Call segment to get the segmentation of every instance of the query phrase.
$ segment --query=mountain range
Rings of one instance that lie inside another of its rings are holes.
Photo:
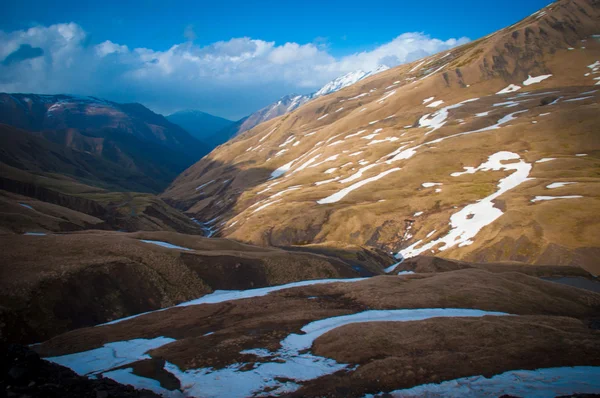
[[[190,132],[193,136],[206,143],[212,148],[216,147],[226,142],[230,139],[264,122],[291,112],[312,99],[335,92],[368,77],[390,68],[386,66],[380,66],[371,71],[365,72],[361,70],[351,72],[329,82],[317,91],[311,94],[304,95],[292,94],[283,96],[277,101],[264,107],[253,113],[235,122],[230,121],[199,111],[183,111],[167,116],[167,119]]]
[[[0,93],[0,241],[4,252],[0,267],[0,384],[14,396],[109,397],[247,397],[592,396],[600,393],[600,172],[600,3],[596,0],[559,0],[510,26],[462,46],[395,67],[344,75],[310,95],[290,95],[236,123],[191,110],[163,118],[139,104],[120,104],[91,97]]]

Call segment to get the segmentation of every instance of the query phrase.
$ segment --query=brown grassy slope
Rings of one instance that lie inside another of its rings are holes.
[[[548,282],[519,273],[495,273],[474,269],[408,277],[380,276],[356,283],[317,285],[282,290],[265,296],[222,303],[173,308],[106,326],[80,329],[56,337],[34,348],[44,356],[56,356],[93,349],[109,342],[163,336],[178,340],[149,352],[151,359],[131,364],[135,374],[161,381],[163,387],[177,388],[170,374],[162,369],[166,360],[183,370],[209,367],[220,369],[235,363],[246,363],[248,371],[256,364],[270,359],[240,352],[246,349],[263,348],[274,351],[280,348],[280,341],[291,333],[300,333],[300,328],[312,321],[374,309],[441,308],[473,308],[506,312],[518,316],[502,317],[435,319],[415,322],[363,323],[335,329],[318,338],[310,351],[345,363],[361,365],[356,368],[307,382],[294,396],[354,396],[473,375],[490,375],[509,370],[559,366],[598,365],[598,331],[590,328],[590,322],[600,316],[600,294]]]
[[[43,356],[57,356],[94,349],[110,342],[162,336],[171,337],[177,341],[149,352],[151,358],[128,365],[136,375],[158,380],[165,389],[181,387],[171,374],[163,369],[166,360],[184,370],[203,368],[219,369],[244,362],[246,371],[270,359],[240,352],[257,348],[275,351],[280,348],[280,341],[291,333],[299,333],[303,326],[316,320],[377,309],[446,308],[472,308],[510,313],[517,316],[499,317],[434,319],[411,322],[367,322],[333,329],[316,340],[311,349],[313,353],[352,365],[349,370],[302,383],[303,387],[291,396],[317,396],[338,397],[355,396],[474,375],[488,376],[510,370],[560,366],[599,365],[599,332],[592,327],[600,315],[600,294],[545,281],[517,272],[494,273],[478,269],[465,269],[434,274],[424,274],[405,277],[381,276],[359,282],[317,285],[282,290],[265,296],[219,303],[172,308],[105,326],[80,329],[60,335],[34,348]]]
[[[0,220],[0,231],[3,233],[16,233],[51,231],[70,231],[91,228],[102,228],[103,221],[96,217],[61,206],[37,200],[26,196],[15,194],[5,191],[0,191]],[[33,209],[31,209],[24,206],[29,206]]]
[[[480,270],[461,270],[450,272],[409,277],[381,276],[358,282],[307,286],[278,291],[265,296],[222,303],[173,308],[166,311],[152,313],[111,325],[74,331],[59,336],[43,344],[39,349],[44,355],[58,355],[92,349],[109,342],[144,337],[165,336],[177,339],[177,343],[161,348],[160,356],[185,368],[193,367],[218,343],[232,346],[229,350],[234,354],[246,348],[276,348],[281,337],[298,330],[305,324],[318,319],[358,312],[368,309],[452,308],[470,308],[522,315],[538,315],[567,316],[586,320],[600,316],[600,294],[541,280],[519,273],[495,274]],[[207,332],[215,332],[206,343],[199,343]],[[219,349],[209,356],[216,362]]]
[[[0,187],[4,203],[0,210],[0,216],[3,220],[1,228],[6,232],[11,231],[15,233],[52,231],[59,232],[93,228],[98,229],[117,229],[129,231],[142,230],[158,230],[175,231],[196,234],[202,234],[201,228],[187,217],[152,194],[132,192],[115,192],[83,184],[68,176],[46,172],[28,172],[0,163]],[[31,201],[32,211],[18,204]]]
[[[426,256],[421,255],[406,260],[396,267],[395,272],[406,271],[412,271],[416,273],[428,273],[453,271],[463,269],[482,269],[491,272],[518,272],[537,277],[579,277],[593,279],[593,277],[590,273],[579,267],[563,266],[528,265],[523,263],[513,262],[483,263],[477,263],[448,259],[440,257]]]
[[[0,338],[15,342],[32,342],[42,340],[71,329],[93,325],[134,314],[166,307],[201,296],[215,289],[245,289],[283,284],[300,280],[346,277],[375,274],[392,262],[390,258],[370,257],[357,265],[323,255],[254,247],[222,239],[210,239],[168,232],[127,234],[115,232],[88,231],[62,235],[32,236],[6,235],[0,236],[0,245],[3,249],[3,256],[0,266]],[[140,239],[164,241],[194,250],[187,251],[164,248],[140,241]]]
[[[512,26],[461,47],[389,70],[331,95],[311,101],[290,114],[262,124],[223,145],[179,176],[162,197],[204,221],[219,215],[226,222],[219,235],[263,245],[284,245],[333,242],[370,245],[394,252],[420,240],[434,240],[447,233],[450,215],[497,190],[498,181],[512,172],[480,172],[453,178],[449,174],[479,165],[499,150],[514,152],[533,167],[528,180],[494,201],[505,214],[479,232],[470,246],[445,250],[443,256],[474,261],[519,261],[531,263],[585,266],[590,271],[600,273],[597,261],[600,231],[599,170],[599,92],[593,92],[599,71],[587,67],[600,59],[600,42],[590,36],[600,31],[600,7],[595,0],[562,0],[544,9],[544,15],[533,15]],[[491,126],[509,113],[524,111],[498,129],[451,138],[419,147],[414,156],[387,165],[382,159],[404,145],[409,148],[430,141]],[[442,107],[475,98],[480,99],[450,111],[446,124],[435,132],[417,126],[420,118]],[[402,169],[356,190],[335,204],[319,205],[315,202],[354,183],[394,167]],[[314,183],[335,178],[341,180],[359,171],[359,161],[377,164],[356,181],[340,184],[339,180],[318,186]],[[538,195],[580,195],[584,198],[533,203],[529,200]],[[494,106],[524,92],[536,93],[514,107]],[[284,176],[269,182],[270,172],[292,161],[291,169]],[[540,83],[524,86],[525,78],[545,74],[553,75]],[[383,128],[373,139],[398,139],[369,145],[363,137]],[[494,94],[511,83],[523,87],[514,94]],[[578,183],[549,191],[545,186],[558,180]],[[437,108],[428,108],[422,100],[431,97],[445,102]],[[406,240],[404,219],[416,219],[410,235]],[[441,182],[441,192],[420,186],[424,182]],[[216,178],[221,184],[211,183],[199,192],[195,188]],[[533,163],[545,157],[557,158],[550,163]],[[294,135],[296,141],[284,147],[279,146]],[[299,171],[300,167],[319,154],[319,158]],[[318,163],[337,154],[337,158],[312,168]],[[343,138],[362,130],[368,130],[357,137]],[[566,100],[589,97],[578,102]],[[302,188],[283,192],[289,187]]]
[[[388,391],[475,375],[491,376],[515,369],[534,369],[559,366],[600,365],[600,333],[590,328],[582,321],[565,317],[531,316],[513,317],[484,317],[480,319],[458,318],[439,318],[416,322],[386,322],[348,325],[334,330],[317,339],[313,345],[315,354],[332,358],[341,363],[361,364],[360,369],[350,374],[341,373],[316,380],[292,396],[347,396],[358,397],[368,393]]]

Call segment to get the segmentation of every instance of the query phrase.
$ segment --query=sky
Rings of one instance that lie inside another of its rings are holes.
[[[305,94],[313,92],[332,79],[359,69],[370,70],[382,64],[394,66],[463,44],[510,25],[549,4],[550,0],[493,1],[472,0],[412,2],[380,0],[373,3],[353,0],[301,1],[185,1],[131,0],[76,1],[4,0],[0,6],[0,92],[61,93],[96,96],[119,102],[139,102],[162,114],[184,109],[196,109],[234,120],[253,112],[287,94]]]

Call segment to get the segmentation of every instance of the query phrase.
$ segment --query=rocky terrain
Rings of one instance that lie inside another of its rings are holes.
[[[409,257],[422,253],[479,262],[502,261],[581,266],[597,274],[599,224],[598,134],[600,59],[600,23],[598,2],[590,0],[558,1],[512,26],[461,47],[385,71],[332,94],[317,98],[291,113],[262,124],[224,144],[180,175],[162,195],[163,199],[200,220],[222,219],[217,235],[262,245],[295,245],[311,243],[336,242],[374,246]]]

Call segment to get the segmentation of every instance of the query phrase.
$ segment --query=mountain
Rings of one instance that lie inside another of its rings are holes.
[[[188,131],[191,135],[213,148],[227,141],[228,137],[223,139],[217,135],[218,132],[231,126],[235,122],[200,111],[196,110],[183,110],[166,116],[166,119]]]
[[[560,0],[509,27],[471,43],[363,79],[328,95],[320,96],[232,138],[186,170],[160,195],[117,191],[84,184],[81,180],[102,181],[112,172],[105,158],[46,138],[48,133],[7,127],[0,166],[0,243],[4,260],[0,262],[0,347],[0,383],[14,396],[148,396],[143,388],[165,397],[403,397],[592,396],[600,393],[600,282],[598,278],[600,251],[600,82],[600,3],[596,0]],[[73,372],[96,383],[75,378]],[[29,350],[10,343],[29,344]]]
[[[553,4],[518,23],[469,44],[381,72],[334,93],[311,100],[287,115],[264,122],[226,143],[180,175],[161,197],[202,221],[217,217],[225,222],[216,235],[262,245],[298,245],[333,242],[374,246],[403,257],[427,254],[471,261],[518,261],[536,264],[560,264],[581,266],[596,274],[600,272],[597,259],[600,254],[600,196],[598,174],[600,147],[595,132],[600,121],[600,93],[597,80],[600,73],[600,23],[598,1],[561,1]]]
[[[277,101],[253,113],[246,118],[244,120],[240,125],[236,134],[238,134],[251,129],[259,124],[290,112],[294,110],[311,99],[311,95],[301,95],[293,94],[291,95],[287,95],[281,98]]]
[[[371,76],[389,69],[389,66],[382,65],[371,71],[366,72],[361,70],[354,71],[340,77],[330,82],[325,85],[312,96],[317,97],[333,93],[358,82],[359,81]]]
[[[30,160],[27,164],[14,160],[20,156],[13,156],[19,148],[4,148],[2,161],[25,170],[44,170],[49,162],[53,163],[51,170],[76,177],[88,178],[90,173],[96,177],[87,179],[87,183],[100,184],[110,188],[159,192],[181,171],[208,152],[208,148],[180,127],[170,122],[162,116],[154,113],[140,104],[120,104],[92,97],[83,97],[64,95],[9,94],[0,92],[0,123],[31,132],[36,137],[28,136],[23,139],[36,141],[36,147],[62,148],[80,160],[85,158],[88,166],[94,163],[94,167],[82,167],[64,162],[44,159],[54,153],[41,150],[34,156],[29,152]],[[24,153],[29,151],[23,142],[18,143],[19,137],[14,137],[12,144],[20,146]],[[5,144],[11,140],[6,128],[2,131]],[[15,130],[13,134],[21,134]]]
[[[348,73],[326,84],[315,93],[304,95],[293,94],[284,96],[277,101],[253,113],[238,123],[237,131],[231,137],[251,129],[259,124],[291,112],[312,99],[335,92],[368,77],[389,69],[390,68],[384,65],[379,66],[375,69],[367,72],[360,70]]]

